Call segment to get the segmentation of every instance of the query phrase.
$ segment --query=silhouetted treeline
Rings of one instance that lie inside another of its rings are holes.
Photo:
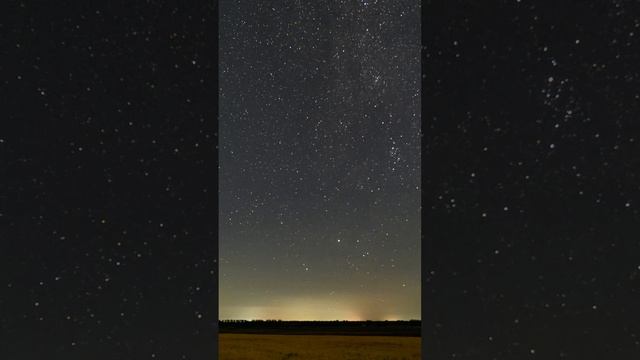
[[[222,333],[241,333],[264,334],[305,334],[328,335],[368,335],[391,336],[420,336],[421,320],[397,321],[343,321],[339,320],[333,321],[293,321],[271,320],[221,320],[219,323],[219,331]]]

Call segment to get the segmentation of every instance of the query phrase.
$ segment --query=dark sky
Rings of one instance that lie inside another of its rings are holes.
[[[220,83],[220,318],[339,319],[420,319],[420,24],[419,1],[408,1],[246,2],[221,4]]]
[[[331,317],[335,314],[351,318],[415,317],[422,291],[424,356],[435,359],[634,359],[640,357],[640,225],[640,125],[640,15],[638,2],[622,0],[594,2],[472,1],[425,1],[422,5],[422,99],[418,98],[417,11],[414,3],[392,2],[246,2],[226,8],[222,34],[221,130],[220,169],[216,169],[217,57],[215,2],[187,3],[111,1],[101,4],[7,2],[0,25],[0,247],[0,358],[15,360],[48,359],[215,359],[218,275],[217,222],[220,218],[220,303],[223,317]],[[216,195],[218,174],[221,179],[219,216]],[[417,215],[422,190],[422,221]],[[421,115],[423,138],[418,142]]]
[[[631,359],[640,356],[639,307],[640,255],[640,128],[638,122],[640,111],[640,27],[638,2],[628,1],[592,2],[512,1],[430,1],[423,4],[423,203],[424,293],[425,305],[423,314],[425,353],[434,359]]]
[[[10,2],[2,6],[0,72],[0,284],[0,359],[214,359],[217,315],[216,172],[216,11],[212,3],[194,2],[187,6],[167,3],[111,1],[106,3],[45,3]]]

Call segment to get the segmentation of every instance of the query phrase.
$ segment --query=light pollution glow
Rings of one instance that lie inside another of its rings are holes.
[[[306,2],[298,11],[287,2],[263,9],[248,1],[222,7],[220,28],[219,157],[219,319],[342,320],[396,320],[420,319],[421,180],[420,89],[420,1],[409,0],[389,2]]]
[[[251,320],[260,319],[264,320],[269,319],[309,321],[320,321],[343,320],[353,321],[372,320],[408,320],[421,318],[419,299],[419,294],[408,298],[417,300],[410,303],[403,303],[402,299],[386,300],[374,296],[365,300],[362,295],[355,296],[351,295],[339,296],[334,295],[320,296],[302,296],[276,297],[259,305],[251,304],[246,304],[230,301],[221,301],[220,320],[236,319]]]

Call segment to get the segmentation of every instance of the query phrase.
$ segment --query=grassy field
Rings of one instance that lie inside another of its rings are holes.
[[[382,336],[348,336],[326,335],[289,335],[219,334],[219,360],[296,360],[300,359],[309,360],[415,360],[420,359],[420,337]]]

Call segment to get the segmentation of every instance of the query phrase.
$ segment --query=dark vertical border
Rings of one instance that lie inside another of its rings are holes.
[[[208,360],[217,358],[217,257],[217,97],[218,1],[113,1],[99,2],[6,2],[0,22],[0,161],[0,360],[64,359],[161,359]]]
[[[640,359],[638,242],[640,212],[637,202],[640,167],[638,162],[639,64],[638,3],[631,1],[600,2],[470,1],[423,1],[422,12],[422,299],[423,359]]]

